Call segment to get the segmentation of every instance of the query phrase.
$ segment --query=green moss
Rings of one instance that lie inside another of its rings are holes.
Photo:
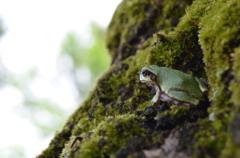
[[[239,101],[240,92],[240,88],[239,84],[240,80],[240,62],[239,64],[240,58],[240,47],[238,47],[234,49],[233,57],[232,55],[234,61],[235,61],[233,65],[233,73],[235,77],[235,80],[230,83],[230,89],[233,93],[231,97],[231,101],[233,102],[235,106],[238,105],[240,105],[240,99]],[[239,109],[240,107],[238,106],[235,108]]]
[[[235,145],[234,140],[236,138],[231,138],[230,134],[229,136],[228,134],[228,138],[226,142],[225,143],[225,147],[221,153],[221,154],[220,158],[230,157],[233,158],[238,158],[240,154],[240,147]]]
[[[119,6],[108,28],[106,40],[109,51],[112,56],[112,66],[99,80],[96,87],[85,101],[68,120],[62,131],[56,134],[49,147],[38,157],[55,157],[68,155],[72,157],[117,157],[117,151],[121,149],[132,152],[125,156],[137,157],[137,153],[144,149],[149,149],[151,143],[157,143],[158,147],[164,146],[157,136],[161,132],[167,132],[184,127],[189,124],[189,132],[183,133],[185,138],[191,135],[192,140],[188,142],[190,146],[194,146],[191,154],[195,157],[239,157],[239,142],[233,139],[239,130],[236,122],[240,122],[240,98],[240,49],[239,45],[240,41],[240,2],[236,0],[217,0],[213,1],[205,0],[186,1],[182,2],[176,0],[166,1],[155,0],[151,1],[135,0],[124,0]],[[158,105],[158,107],[152,108],[150,89],[139,81],[139,74],[143,66],[154,64],[173,68],[193,75],[193,76],[206,78],[209,86],[208,98],[211,100],[195,108],[190,108],[182,106],[176,106],[171,103]],[[127,148],[128,142],[134,138],[145,138],[144,147],[138,144],[136,149]],[[77,144],[76,148],[70,149],[71,144],[77,136],[85,137],[83,141]],[[210,122],[208,118],[208,113],[214,114],[214,121]],[[191,125],[199,126],[198,131],[190,129]],[[197,26],[192,20],[201,24]],[[149,106],[150,111],[144,110]],[[143,110],[144,114],[139,115]],[[211,107],[207,110],[210,103]]]
[[[76,151],[80,153],[80,157],[104,157],[104,155],[110,155],[115,153],[119,148],[124,146],[126,145],[126,141],[130,139],[133,136],[137,136],[144,137],[147,135],[147,131],[143,128],[141,126],[141,119],[135,116],[136,115],[131,115],[125,114],[127,115],[120,115],[113,118],[114,117],[109,117],[99,123],[98,124],[94,130],[90,138],[85,139],[78,144],[79,147],[77,147],[74,149],[68,149],[69,153],[63,153],[62,157],[69,155],[70,157],[74,157]]]
[[[197,140],[194,145],[194,148],[193,157],[214,157],[218,156],[222,149],[224,145],[224,142],[226,138],[226,132],[222,133],[222,135],[218,135],[216,132],[216,130],[213,125],[213,122],[209,121],[209,119],[208,118],[204,119],[198,120],[198,122],[200,126],[200,130],[196,133],[195,134],[195,139]]]
[[[209,73],[208,78],[209,82],[211,85],[212,91],[210,91],[210,97],[212,101],[217,101],[218,106],[224,106],[223,100],[229,100],[225,98],[227,98],[229,94],[224,92],[229,86],[229,81],[224,82],[221,80],[224,75],[230,75],[228,71],[231,67],[231,61],[230,63],[231,58],[230,54],[233,53],[234,46],[233,46],[236,41],[235,36],[239,30],[239,27],[235,26],[238,24],[233,24],[240,20],[238,18],[237,10],[239,10],[238,4],[233,7],[228,7],[238,2],[230,1],[226,4],[226,1],[219,1],[219,3],[215,3],[211,6],[212,8],[210,13],[202,19],[204,26],[200,32],[199,36],[201,45],[204,52],[204,61],[206,65],[206,71]],[[235,12],[236,16],[231,16],[232,12]],[[228,27],[231,26],[231,29]]]
[[[197,25],[188,21],[190,20],[186,17],[186,16],[181,19],[181,20],[177,27],[176,27],[174,31],[167,33],[166,33],[162,31],[155,35],[155,39],[156,43],[155,46],[150,53],[148,57],[149,63],[152,64],[157,64],[157,65],[169,67],[185,71],[186,72],[192,72],[198,76],[204,77],[205,76],[204,65],[202,61],[202,51],[199,44],[198,43],[198,25]],[[190,61],[196,61],[194,64]]]
[[[169,108],[171,109],[161,113],[157,113],[159,114],[155,117],[155,119],[159,119],[160,118],[164,115],[169,115],[171,119],[178,119],[187,114],[189,110],[189,108],[184,106],[179,106],[173,105]]]
[[[225,153],[231,153],[227,150],[235,150],[234,144],[228,143],[232,141],[225,141],[231,139],[230,134],[227,134],[229,127],[229,122],[231,122],[231,115],[236,115],[232,113],[235,110],[232,108],[238,104],[234,104],[240,97],[229,100],[229,99],[233,91],[233,97],[235,92],[239,91],[240,86],[236,82],[232,82],[232,77],[236,75],[232,71],[232,54],[238,56],[234,53],[235,47],[239,44],[235,44],[240,42],[239,37],[240,30],[239,25],[240,21],[238,17],[240,16],[239,10],[240,6],[239,1],[212,1],[208,7],[205,13],[201,20],[204,27],[200,30],[199,35],[199,40],[204,53],[204,62],[206,65],[205,69],[208,76],[208,81],[211,86],[209,93],[209,97],[213,102],[210,112],[215,114],[215,120],[213,124],[216,131],[215,143],[216,141],[218,145],[214,145],[215,149],[215,153],[219,153],[221,149]],[[231,84],[234,84],[235,89],[231,89]],[[234,152],[230,157],[234,157],[234,154],[239,154]],[[238,61],[233,63],[238,64]],[[225,154],[221,157],[227,156]]]
[[[186,1],[179,3],[179,1],[175,0],[163,2],[158,0],[147,1],[141,0],[133,0],[129,1],[123,1],[118,7],[108,28],[106,39],[107,46],[113,58],[113,62],[116,63],[120,61],[118,60],[123,60],[132,55],[136,55],[136,50],[142,45],[145,40],[152,36],[152,34],[159,30],[171,31],[173,27],[175,27],[178,23],[179,19],[184,12],[183,8],[184,8],[192,2],[191,0]]]

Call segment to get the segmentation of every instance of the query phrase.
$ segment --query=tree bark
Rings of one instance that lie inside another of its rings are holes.
[[[188,0],[184,1],[172,0],[123,0],[117,9],[107,30],[106,43],[112,58],[112,64],[108,71],[100,78],[95,88],[69,119],[63,129],[55,135],[48,148],[41,153],[37,158],[68,157],[97,157],[115,157],[119,158],[126,157],[156,158],[161,157],[175,158],[196,157],[240,157],[240,54],[240,0],[218,0],[214,1],[208,0]],[[152,97],[151,90],[145,85],[140,83],[139,76],[142,67],[153,64],[179,70],[197,77],[206,79],[209,88],[206,102],[202,103],[195,108],[175,105],[171,103],[162,102],[154,108],[150,101]],[[77,137],[83,139],[73,144]]]

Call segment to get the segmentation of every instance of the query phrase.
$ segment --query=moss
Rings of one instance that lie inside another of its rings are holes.
[[[113,118],[109,117],[99,123],[98,124],[91,135],[89,139],[85,139],[79,144],[80,148],[80,150],[77,146],[76,148],[71,150],[71,148],[69,153],[63,153],[63,157],[67,155],[71,156],[69,157],[74,157],[74,155],[76,151],[80,153],[80,157],[104,157],[104,155],[110,155],[115,153],[119,148],[124,146],[126,145],[126,141],[132,137],[133,136],[145,137],[147,134],[147,130],[142,127],[141,124],[141,118],[134,116],[136,115],[130,115],[126,114],[124,115],[120,115]]]
[[[170,30],[178,24],[179,19],[184,12],[183,8],[184,8],[192,2],[191,0],[185,1],[180,3],[176,0],[168,1],[164,2],[159,0],[146,1],[142,0],[133,0],[129,1],[124,1],[119,5],[108,28],[106,39],[106,43],[109,50],[113,58],[113,63],[117,63],[120,61],[125,59],[130,56],[135,55],[139,47],[143,44],[145,40],[151,37],[153,33],[157,32],[160,29],[168,31]]]
[[[240,58],[240,48],[238,45],[238,47],[234,49],[234,52],[232,56],[233,60],[235,61],[233,65],[233,73],[235,77],[235,80],[230,83],[230,88],[229,88],[233,93],[231,97],[231,101],[233,102],[237,109],[240,109],[238,108],[240,107],[235,105],[240,105],[240,99],[239,101],[240,91],[239,83],[240,81],[240,62],[239,64]],[[236,37],[239,38],[239,37],[240,36]]]
[[[226,131],[222,136],[218,135],[217,136],[216,130],[213,125],[213,122],[209,121],[209,120],[207,117],[206,119],[202,119],[198,120],[198,122],[200,126],[200,130],[195,133],[195,137],[196,143],[195,141],[194,148],[193,157],[214,157],[218,156],[222,149],[224,145],[224,141],[226,137]]]
[[[89,95],[84,102],[69,119],[61,132],[57,133],[49,146],[39,157],[56,157],[60,156],[81,157],[139,157],[143,155],[143,150],[162,150],[168,145],[164,142],[170,139],[171,133],[177,132],[181,134],[174,139],[179,141],[179,148],[171,148],[170,153],[165,152],[165,154],[177,154],[181,152],[188,156],[201,157],[239,157],[240,136],[238,134],[240,129],[238,124],[240,120],[240,61],[240,11],[240,2],[236,0],[217,0],[213,1],[205,0],[186,1],[182,2],[176,0],[166,1],[154,0],[150,1],[138,0],[124,0],[118,7],[108,28],[106,40],[109,51],[112,56],[112,64],[108,71],[100,78],[95,89]],[[139,74],[143,66],[153,64],[174,68],[200,78],[206,78],[209,85],[209,91],[207,95],[210,101],[201,103],[198,107],[190,108],[162,102],[156,107],[152,107],[150,89],[139,81]],[[78,143],[74,149],[69,148],[77,136],[84,137],[83,141]],[[209,113],[214,114],[214,121],[210,122],[208,118]],[[201,24],[197,25],[192,20]]]
[[[229,100],[233,92],[237,92],[240,87],[235,81],[235,89],[231,89],[231,84],[234,84],[233,76],[235,76],[232,69],[232,55],[236,49],[235,47],[239,45],[239,34],[240,28],[238,27],[239,23],[239,12],[240,6],[239,1],[218,1],[218,3],[212,1],[208,7],[208,9],[202,19],[202,22],[204,26],[200,31],[199,36],[201,46],[203,50],[204,56],[204,62],[206,65],[205,69],[208,76],[208,81],[211,86],[209,96],[213,103],[212,107],[210,111],[216,115],[215,120],[213,124],[216,130],[216,136],[215,141],[220,147],[214,151],[223,150],[223,153],[230,153],[226,150],[235,150],[234,145],[229,145],[231,141],[225,141],[231,139],[228,134],[229,125],[228,125],[231,120],[231,115],[235,115],[231,112],[235,111],[232,108],[238,104],[233,105],[235,101],[240,100],[236,98]],[[230,156],[230,157],[234,157],[234,154]],[[223,156],[229,157],[224,154]],[[217,147],[216,145],[212,147]],[[238,62],[235,62],[236,65]]]
[[[231,61],[230,63],[231,58],[230,54],[233,53],[233,41],[236,42],[235,36],[239,30],[236,25],[230,23],[238,21],[238,15],[233,16],[229,16],[233,11],[235,12],[239,9],[237,6],[229,8],[229,5],[232,5],[237,2],[232,1],[227,4],[221,0],[218,4],[215,3],[211,6],[214,11],[210,12],[208,16],[205,16],[202,21],[204,22],[205,27],[201,31],[199,35],[201,44],[204,52],[204,61],[206,65],[206,71],[209,72],[208,79],[211,86],[212,90],[210,94],[210,98],[215,101],[217,100],[219,101],[218,105],[223,107],[222,100],[229,100],[227,99],[220,99],[224,97],[223,96],[227,98],[229,94],[225,94],[221,93],[226,89],[227,91],[229,85],[229,81],[224,82],[221,80],[224,75],[232,75],[229,71],[231,67]],[[229,26],[233,26],[230,30]],[[216,60],[212,60],[213,57]],[[230,19],[235,18],[236,19]],[[215,20],[210,20],[213,19]]]
[[[198,26],[193,23],[189,22],[190,21],[187,17],[186,14],[181,20],[177,27],[173,31],[168,33],[161,31],[155,35],[155,42],[156,40],[155,46],[150,53],[148,57],[148,63],[155,63],[158,65],[169,67],[184,71],[185,72],[191,72],[196,75],[199,76],[203,77],[205,76],[204,65],[202,60],[203,56],[201,48],[199,44],[198,43]],[[195,62],[190,62],[194,60]],[[164,40],[162,40],[163,38],[164,36]]]

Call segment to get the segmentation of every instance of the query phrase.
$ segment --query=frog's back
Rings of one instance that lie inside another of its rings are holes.
[[[198,82],[194,79],[196,78],[186,73],[184,73],[180,71],[164,67],[160,67],[158,74],[158,79],[159,85],[161,82],[161,87],[163,91],[168,91],[175,88],[178,89],[185,91],[190,94],[199,99],[202,99],[203,97],[202,91],[200,90]]]

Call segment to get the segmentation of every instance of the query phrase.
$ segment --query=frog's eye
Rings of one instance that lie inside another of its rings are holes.
[[[142,71],[142,75],[145,77],[149,76],[149,72],[150,73],[147,69],[145,69]]]
[[[145,68],[142,72],[142,75],[145,77],[149,77],[152,81],[156,81],[156,75],[148,70],[146,69]]]

